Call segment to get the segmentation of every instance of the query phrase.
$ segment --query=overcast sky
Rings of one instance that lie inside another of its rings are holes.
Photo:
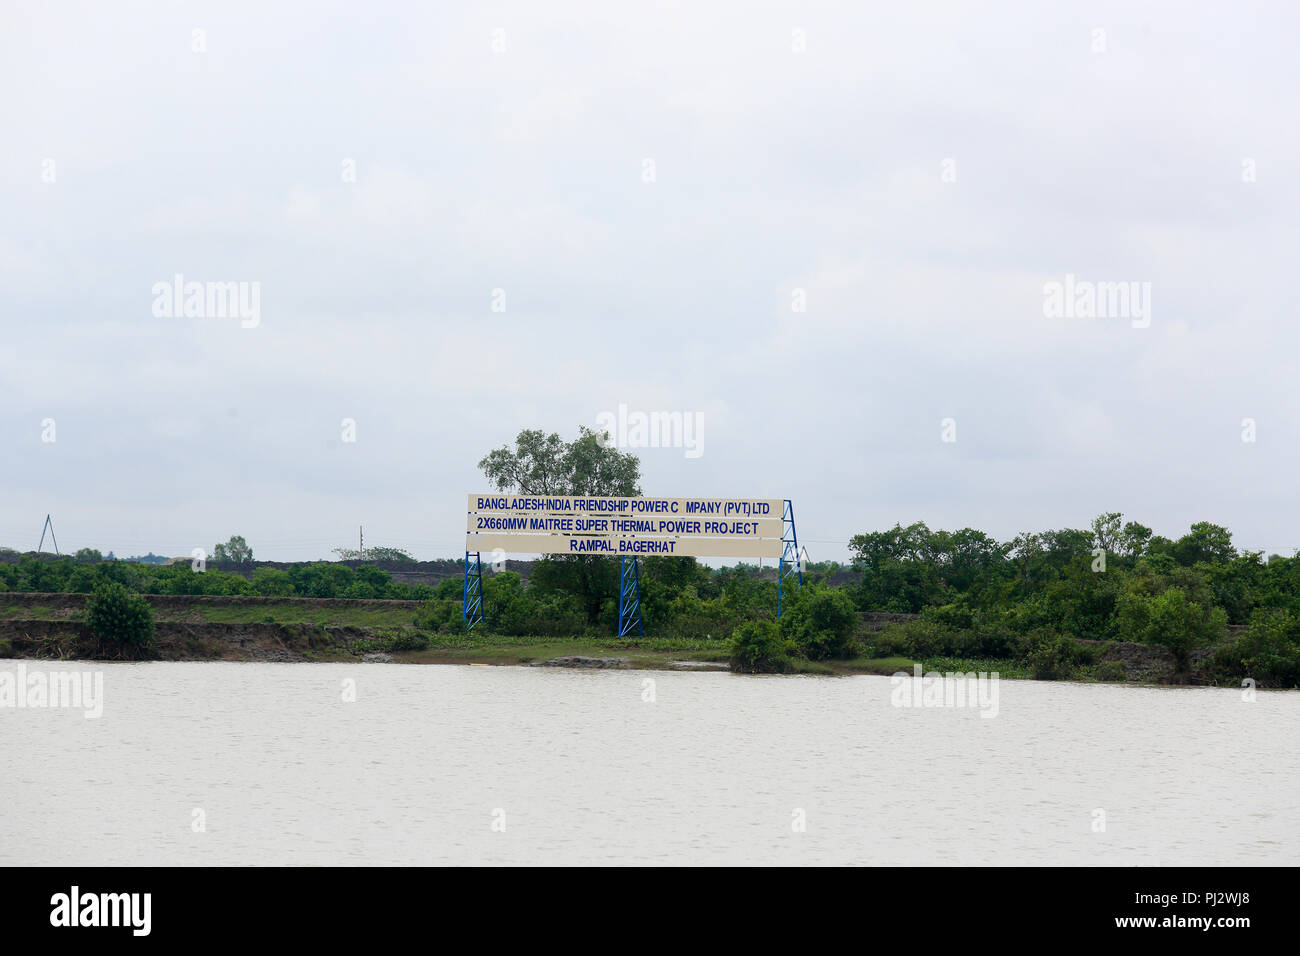
[[[242,533],[260,559],[311,559],[365,539],[431,558],[462,553],[465,494],[488,489],[475,464],[526,426],[572,436],[604,411],[686,412],[702,422],[700,449],[640,449],[646,495],[790,497],[812,559],[845,559],[851,534],[916,521],[995,534],[1073,526],[1113,509],[1174,538],[1199,519],[1228,525],[1238,546],[1288,554],[1300,546],[1297,274],[1300,209],[1300,16],[1292,4],[636,3],[347,4],[258,2],[78,4],[5,0],[0,13],[0,545],[33,550],[51,512],[60,548],[181,555]],[[156,316],[154,286],[179,274],[192,281],[260,283],[256,326],[234,317]],[[1149,318],[1045,316],[1046,284],[1080,281],[1149,283]]]

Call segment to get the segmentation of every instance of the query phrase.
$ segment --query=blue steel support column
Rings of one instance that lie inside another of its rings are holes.
[[[799,553],[792,502],[790,499],[785,499],[783,517],[783,549],[778,572],[778,601],[777,616],[779,620],[783,606],[784,590],[786,578],[794,578],[797,585],[802,585],[802,563]]]
[[[626,554],[620,557],[620,591],[618,633],[619,638],[625,636],[635,627],[639,635],[644,637],[640,598],[638,560],[634,556],[629,564]]]
[[[462,614],[467,630],[472,629],[474,625],[483,621],[481,558],[479,552],[473,552],[474,568],[472,573],[470,563],[471,553],[467,551],[465,556],[464,571],[464,582]]]

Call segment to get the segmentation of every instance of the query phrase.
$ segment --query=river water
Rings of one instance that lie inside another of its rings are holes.
[[[1000,681],[996,707],[897,707],[890,677],[742,677],[729,674],[439,665],[198,663],[68,664],[25,662],[27,674],[75,670],[102,673],[102,717],[87,719],[82,709],[0,706],[0,864],[761,864],[1295,864],[1300,852],[1300,692],[1260,691],[1248,702],[1241,691]],[[0,673],[16,673],[20,662],[0,660]]]

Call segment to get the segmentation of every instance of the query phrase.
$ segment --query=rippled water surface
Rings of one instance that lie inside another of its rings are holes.
[[[745,678],[726,674],[458,666],[172,663],[102,665],[27,663],[28,671],[95,667],[104,674],[104,716],[87,720],[79,710],[0,708],[0,856],[2,864],[397,864],[480,863],[1183,864],[1296,863],[1300,846],[1300,692],[1260,692],[1252,703],[1233,689],[1167,689],[1012,681],[999,683],[997,717],[981,718],[979,710],[892,707],[890,678]],[[1097,809],[1105,812],[1105,832],[1094,832]],[[347,681],[355,681],[355,702],[344,701]]]

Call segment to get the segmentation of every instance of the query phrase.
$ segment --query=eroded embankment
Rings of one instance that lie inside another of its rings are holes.
[[[250,596],[147,595],[155,613],[154,641],[147,658],[170,661],[234,661],[295,662],[352,660],[393,649],[393,638],[420,632],[413,626],[421,601],[293,598]],[[398,654],[392,659],[423,663],[479,662],[505,664],[534,664],[554,660],[608,661],[601,666],[718,666],[725,657],[725,647],[702,651],[654,649],[654,641],[607,642],[577,638],[571,640],[498,638],[483,634],[468,644],[461,638],[424,632],[432,640],[428,650]],[[0,594],[0,656],[46,659],[92,659],[115,656],[104,653],[84,622],[85,594],[9,592]],[[1191,655],[1189,672],[1179,674],[1173,654],[1162,648],[1133,643],[1080,640],[1093,649],[1096,662],[1118,662],[1126,681],[1162,683],[1210,683],[1207,665],[1214,651],[1206,648]],[[863,638],[891,624],[916,619],[913,614],[862,613]],[[881,673],[880,664],[861,659],[849,662],[824,662],[823,673]],[[263,620],[211,620],[231,615]]]
[[[148,659],[175,661],[276,661],[291,662],[351,659],[365,642],[373,643],[375,636],[370,628],[303,624],[192,622],[161,621],[155,624],[154,641]],[[51,659],[94,659],[104,656],[86,624],[67,620],[0,620],[0,650],[8,648],[7,655]]]

